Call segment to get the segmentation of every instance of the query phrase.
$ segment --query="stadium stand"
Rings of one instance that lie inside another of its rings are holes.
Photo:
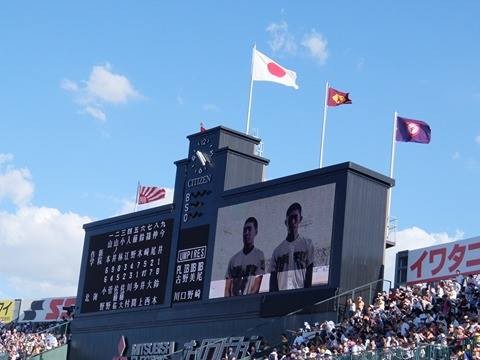
[[[297,331],[287,331],[277,347],[266,347],[261,355],[271,360],[286,359],[401,359],[480,359],[480,331],[479,318],[480,290],[478,280],[470,274],[465,280],[463,276],[430,284],[420,284],[405,288],[398,288],[378,293],[372,304],[368,305],[361,297],[348,299],[340,322],[328,321],[311,325],[307,323]],[[288,340],[288,332],[293,333],[292,339]]]
[[[68,342],[68,333],[69,321],[54,325],[50,322],[48,323],[33,324],[31,323],[11,323],[0,326],[0,360],[13,360],[28,359],[61,346]]]
[[[480,326],[479,322],[480,284],[476,277],[470,275],[466,278],[459,276],[454,279],[427,284],[419,284],[404,288],[399,288],[378,292],[370,304],[362,296],[350,297],[346,301],[338,321],[328,321],[310,324],[306,322],[303,328],[294,330],[286,329],[277,346],[264,342],[259,349],[252,348],[248,352],[248,358],[275,360],[348,359],[480,359]],[[68,321],[51,327],[51,323],[45,324],[8,324],[0,327],[0,360],[17,360],[30,358],[68,343]],[[227,360],[236,360],[235,354],[227,349],[221,359]]]

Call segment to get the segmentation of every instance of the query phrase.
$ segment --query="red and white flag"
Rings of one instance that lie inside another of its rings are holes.
[[[163,188],[156,187],[154,186],[150,187],[146,186],[140,186],[139,188],[138,197],[138,201],[137,199],[138,204],[144,204],[165,198],[166,192],[167,191]]]
[[[298,89],[299,88],[296,82],[297,74],[293,71],[285,68],[280,65],[265,55],[254,48],[253,53],[252,80],[257,81],[267,81],[274,82],[288,86]]]

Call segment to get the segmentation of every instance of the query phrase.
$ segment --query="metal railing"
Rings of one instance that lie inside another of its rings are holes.
[[[447,360],[455,358],[456,359],[479,359],[475,354],[475,348],[478,344],[475,340],[475,338],[469,338],[462,341],[460,345],[451,346],[438,344],[421,344],[411,347],[396,347],[380,349],[373,351],[364,351],[357,354],[348,354],[324,356],[326,358],[333,360],[393,360],[400,359],[405,360],[409,359],[422,360]]]
[[[356,353],[342,354],[339,355],[323,354],[316,356],[316,359],[335,360],[428,360],[473,359],[480,359],[480,343],[473,337],[462,340],[460,344],[456,345],[426,344],[422,343],[407,347],[393,347],[374,350],[368,350]],[[243,360],[266,359],[274,348],[278,349],[278,358],[280,359],[284,354],[281,350],[281,343],[277,346],[268,346],[259,350],[256,354],[238,360]]]
[[[67,336],[69,329],[69,325],[70,327],[71,320],[68,320],[68,321],[55,325],[39,332],[37,333],[39,334],[46,333],[50,333],[54,334]]]
[[[58,343],[56,347],[53,347],[42,352],[38,354],[30,356],[28,359],[38,359],[45,358],[41,355],[43,355],[67,344],[69,335],[69,329],[71,320],[66,321],[66,322],[59,324],[53,326],[39,332],[36,334],[51,334],[55,336],[61,336],[64,341],[63,343]]]
[[[345,291],[335,296],[337,300],[337,304],[336,308],[337,312],[337,322],[340,322],[344,317],[347,310],[347,301],[350,297],[354,302],[356,298],[360,296],[363,298],[364,302],[367,307],[372,304],[375,299],[375,295],[385,290],[388,292],[392,287],[392,281],[383,279],[379,279],[350,290]]]
[[[373,294],[379,291],[379,289],[385,289],[384,285],[388,283],[388,290],[392,289],[391,288],[391,280],[379,279],[363,285],[350,290],[345,291],[337,294],[332,297],[317,302],[311,305],[306,306],[291,312],[285,315],[285,317],[291,316],[299,313],[303,311],[307,308],[321,308],[321,306],[331,303],[333,305],[328,307],[337,313],[337,322],[340,321],[340,310],[348,298],[353,298],[362,294],[366,293],[366,298],[369,301],[365,301],[366,306],[367,305],[371,304],[372,300],[374,299]]]
[[[365,306],[371,305],[376,293],[383,291],[385,289],[390,290],[392,285],[391,280],[379,279],[347,291],[341,292],[330,298],[319,301],[315,303],[291,312],[284,316],[287,317],[297,314],[303,311],[307,308],[317,310],[317,312],[327,309],[336,313],[336,322],[340,322],[343,318],[345,314],[347,301],[350,297],[355,301],[355,297],[362,296],[365,300]],[[389,287],[385,287],[386,284]]]

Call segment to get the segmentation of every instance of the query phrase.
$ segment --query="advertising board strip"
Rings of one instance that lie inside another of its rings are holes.
[[[15,320],[15,300],[5,299],[1,300],[0,301],[0,324],[3,323],[7,324]]]
[[[455,277],[457,271],[463,274],[473,274],[480,273],[480,237],[467,239],[453,242],[409,251],[408,256],[407,279],[408,284],[436,281]]]
[[[56,322],[69,319],[72,315],[64,308],[70,308],[76,304],[76,297],[58,297],[56,298],[48,298],[33,300],[22,300],[20,309],[19,322]]]

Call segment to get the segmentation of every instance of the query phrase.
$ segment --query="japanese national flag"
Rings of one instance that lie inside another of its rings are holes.
[[[286,69],[262,53],[253,48],[253,55],[252,78],[255,81],[267,81],[274,82],[288,86],[298,89],[299,88],[296,82],[297,75],[294,71]]]

